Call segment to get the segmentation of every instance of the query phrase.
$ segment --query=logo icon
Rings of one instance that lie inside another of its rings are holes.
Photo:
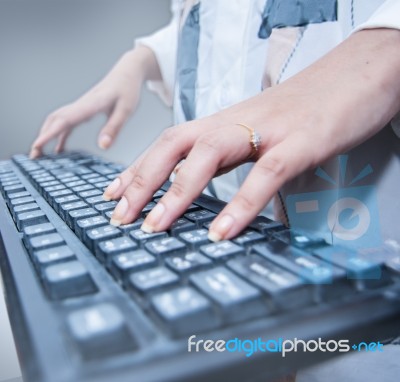
[[[339,166],[339,180],[335,181],[327,172],[320,167],[316,170],[315,175],[324,180],[329,189],[313,192],[295,194],[287,196],[286,201],[287,210],[291,227],[295,229],[309,230],[324,238],[328,243],[338,244],[357,249],[364,248],[377,247],[381,245],[378,207],[375,186],[356,186],[356,184],[374,171],[370,165],[365,166],[350,182],[345,183],[348,160],[348,155],[338,156]]]

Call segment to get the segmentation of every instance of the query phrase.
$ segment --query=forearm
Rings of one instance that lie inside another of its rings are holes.
[[[153,81],[157,81],[162,79],[160,69],[155,54],[149,47],[142,45],[138,45],[138,46],[124,54],[114,66],[110,72],[125,76],[128,80],[139,81],[142,83],[148,80]]]
[[[369,137],[364,134],[367,129],[370,137],[387,124],[400,109],[400,31],[395,29],[373,29],[359,31],[350,37],[324,57],[298,75],[281,85],[288,90],[293,89],[292,85],[297,82],[297,89],[302,88],[306,97],[308,91],[316,93],[317,97],[327,100],[325,107],[327,118],[333,118],[332,123],[342,126],[342,133],[348,136],[345,141],[349,142],[348,137],[352,135],[350,141],[354,145]],[[337,137],[330,137],[340,145],[344,142]],[[357,128],[364,125],[366,130]]]

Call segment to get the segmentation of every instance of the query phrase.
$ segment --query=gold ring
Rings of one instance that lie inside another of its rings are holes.
[[[246,129],[249,132],[250,136],[249,143],[251,147],[251,155],[249,156],[253,156],[257,154],[261,145],[261,136],[252,128],[246,125],[241,123],[237,123],[237,125],[242,127]]]

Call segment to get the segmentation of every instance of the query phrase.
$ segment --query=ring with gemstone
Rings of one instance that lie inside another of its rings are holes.
[[[251,157],[257,154],[261,145],[262,140],[261,139],[261,135],[257,133],[254,129],[250,127],[245,124],[239,123],[236,124],[246,129],[249,132],[250,136],[249,143],[251,147]]]

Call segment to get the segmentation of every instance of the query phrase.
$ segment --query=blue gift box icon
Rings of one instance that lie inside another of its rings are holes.
[[[357,182],[372,173],[372,167],[368,164],[360,173],[349,182],[348,186],[338,187],[337,183],[321,168],[317,168],[316,175],[334,185],[336,188],[320,191],[288,195],[286,199],[286,205],[290,224],[292,228],[297,229],[308,230],[324,238],[328,243],[341,245],[352,248],[360,249],[374,247],[378,247],[382,244],[380,232],[379,214],[376,191],[374,186],[365,186],[351,187]],[[340,156],[339,160],[340,164],[340,177],[343,185],[347,162],[347,156]]]

